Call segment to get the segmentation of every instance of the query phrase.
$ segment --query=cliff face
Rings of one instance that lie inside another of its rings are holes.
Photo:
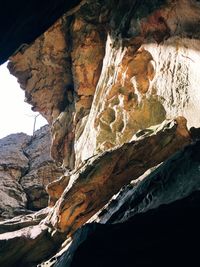
[[[58,179],[48,184],[47,189],[50,209],[41,215],[35,214],[36,222],[42,220],[40,224],[34,223],[34,227],[28,218],[25,225],[15,221],[15,232],[11,225],[0,224],[0,228],[12,233],[0,235],[2,243],[7,239],[1,253],[4,266],[14,266],[19,263],[34,266],[58,252],[47,264],[58,266],[79,266],[78,260],[73,262],[71,255],[79,255],[90,247],[90,233],[96,237],[102,228],[92,224],[77,230],[86,222],[100,222],[115,235],[120,228],[124,231],[124,223],[130,227],[136,225],[142,230],[143,226],[136,222],[146,220],[155,221],[163,211],[161,205],[165,203],[167,214],[175,215],[174,209],[181,212],[179,203],[184,203],[185,207],[189,206],[196,211],[199,201],[198,192],[192,203],[190,196],[199,189],[199,146],[198,142],[200,121],[199,93],[200,35],[199,29],[200,5],[198,1],[188,0],[165,1],[161,0],[152,1],[90,0],[80,6],[73,15],[65,14],[43,34],[31,44],[10,57],[8,67],[11,73],[17,77],[21,87],[25,92],[26,100],[49,121],[51,129],[51,157],[65,169],[65,174]],[[30,166],[35,166],[36,170],[24,176],[21,180],[22,186],[29,192],[29,181],[39,176],[40,169],[35,158],[30,158]],[[119,223],[119,228],[107,228],[107,223]],[[21,238],[26,239],[27,247],[19,245]],[[12,247],[13,241],[18,247],[18,254]],[[157,241],[162,243],[165,238],[159,240],[159,235],[154,235]],[[154,258],[147,258],[147,263],[155,262]],[[29,146],[26,150],[27,155],[33,149]],[[187,145],[189,146],[174,156],[177,151],[182,149]],[[156,214],[149,212],[150,208],[156,210]],[[86,265],[92,263],[83,257]],[[105,259],[100,265],[108,266]],[[59,250],[60,244],[65,241],[64,245]],[[86,239],[85,248],[81,243]],[[139,266],[140,262],[135,261],[135,266]],[[112,240],[112,233],[107,240]],[[127,246],[128,253],[132,246]],[[121,253],[122,259],[127,254]],[[52,248],[52,243],[57,245]]]
[[[23,133],[10,135],[0,140],[0,174],[1,178],[0,181],[0,194],[1,202],[0,207],[1,211],[0,218],[1,220],[11,218],[16,215],[27,214],[40,209],[45,208],[48,204],[48,196],[45,189],[46,185],[57,178],[62,175],[63,171],[54,163],[50,157],[50,146],[51,140],[48,126],[44,126],[39,130],[34,133],[34,136],[29,136]]]
[[[33,109],[41,112],[52,125],[52,155],[55,159],[63,162],[64,166],[71,169],[95,154],[122,144],[129,141],[133,135],[137,131],[162,122],[166,118],[174,118],[180,115],[186,117],[189,126],[199,127],[199,119],[195,114],[199,113],[198,102],[200,97],[198,88],[199,80],[198,70],[199,58],[199,44],[197,27],[199,18],[199,5],[193,1],[178,1],[166,3],[162,1],[155,1],[154,5],[147,1],[143,3],[131,2],[126,4],[122,2],[116,3],[113,10],[114,2],[105,3],[101,1],[84,5],[73,17],[63,17],[28,48],[11,57],[8,67],[11,73],[15,75],[25,92],[27,101],[33,105]]]

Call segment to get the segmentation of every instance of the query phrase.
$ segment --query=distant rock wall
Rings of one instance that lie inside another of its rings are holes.
[[[50,148],[51,138],[48,125],[43,127],[34,133],[34,136],[29,136],[23,133],[12,134],[0,140],[0,215],[0,219],[7,219],[17,215],[29,213],[32,211],[38,210],[46,207],[48,203],[48,196],[45,187],[55,179],[62,175],[63,170],[57,166],[50,156]]]

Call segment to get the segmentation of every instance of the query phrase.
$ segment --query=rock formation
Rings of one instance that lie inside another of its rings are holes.
[[[0,208],[1,212],[0,217],[3,218],[12,218],[12,216],[20,214],[24,210],[26,209],[27,197],[19,181],[23,174],[27,171],[28,167],[28,159],[25,155],[23,150],[30,140],[30,137],[23,133],[21,134],[8,136],[0,140],[0,169],[1,167],[0,176]]]
[[[61,0],[54,1],[54,0],[33,1],[19,0],[16,3],[11,0],[7,0],[9,1],[4,2],[2,8],[0,12],[0,26],[1,24],[0,34],[3,38],[0,39],[0,49],[1,53],[0,58],[0,64],[6,61],[10,55],[26,47],[45,31],[65,12],[73,13],[79,5],[86,0],[75,0],[68,2]]]
[[[11,55],[8,65],[11,74],[17,77],[21,87],[25,92],[26,101],[32,105],[32,109],[40,112],[49,122],[51,129],[51,157],[66,171],[57,179],[49,182],[46,173],[40,178],[41,173],[52,171],[40,164],[38,158],[41,147],[35,136],[35,145],[22,150],[22,156],[29,159],[30,171],[19,180],[29,202],[28,208],[37,210],[45,205],[39,203],[44,192],[34,188],[33,183],[37,186],[44,179],[49,197],[49,207],[35,213],[12,219],[0,224],[0,263],[4,266],[70,266],[166,266],[160,262],[161,257],[167,257],[165,252],[169,247],[169,258],[165,265],[170,266],[173,256],[177,265],[181,251],[186,252],[189,245],[188,256],[183,257],[187,262],[195,249],[190,233],[199,235],[197,220],[199,201],[199,165],[200,159],[199,136],[200,119],[199,94],[200,34],[199,30],[200,6],[199,1],[191,0],[142,0],[110,0],[84,1],[74,10],[70,10],[61,17],[46,31],[26,47]],[[36,156],[30,156],[34,146],[36,150]],[[189,222],[187,215],[196,223]],[[88,259],[90,249],[93,255]],[[185,233],[187,243],[183,243]],[[15,173],[20,171],[13,167]],[[103,243],[108,245],[102,249]]]
[[[45,187],[52,181],[62,175],[63,170],[57,166],[50,157],[50,146],[51,140],[48,126],[44,126],[39,130],[35,132],[32,137],[22,133],[10,135],[0,140],[0,185],[0,208],[1,210],[0,219],[7,219],[17,215],[30,213],[33,211],[41,209],[46,207],[48,203],[48,196]]]

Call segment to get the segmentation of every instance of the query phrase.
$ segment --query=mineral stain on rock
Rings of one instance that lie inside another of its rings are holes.
[[[0,264],[5,267],[20,266],[80,266],[80,264],[87,266],[164,266],[161,256],[166,259],[167,265],[190,259],[179,253],[187,250],[190,257],[195,249],[192,236],[195,232],[199,237],[199,230],[196,223],[199,206],[199,161],[200,93],[199,89],[200,79],[199,71],[200,59],[200,34],[199,30],[200,6],[198,2],[193,0],[157,1],[85,0],[72,2],[72,6],[64,10],[62,15],[44,31],[38,31],[38,37],[14,53],[12,48],[0,53],[3,59],[9,51],[9,70],[18,80],[25,93],[26,100],[48,120],[50,131],[47,135],[43,130],[32,138],[23,134],[18,135],[18,142],[11,136],[0,142],[0,207],[1,211],[0,236]],[[6,40],[15,28],[19,32],[21,24],[17,24],[7,33]],[[60,1],[52,8],[50,4],[45,8],[57,12]],[[20,39],[12,37],[13,45],[18,46]],[[19,23],[25,23],[26,19],[22,16]],[[4,220],[20,214],[22,216]],[[86,257],[91,252],[92,258]],[[49,20],[47,15],[43,21]]]

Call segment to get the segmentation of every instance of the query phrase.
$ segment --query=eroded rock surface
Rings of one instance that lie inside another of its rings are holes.
[[[25,92],[28,102],[32,104],[34,108],[42,113],[52,125],[52,133],[53,139],[51,151],[53,158],[71,170],[93,155],[129,141],[134,133],[141,129],[160,123],[165,119],[174,118],[178,116],[185,116],[188,121],[188,125],[198,127],[200,123],[199,119],[195,114],[199,113],[198,104],[200,97],[198,87],[199,82],[198,67],[200,63],[199,48],[199,32],[195,30],[191,33],[192,29],[196,29],[198,24],[200,13],[199,4],[194,1],[171,1],[167,2],[158,0],[153,4],[148,1],[129,1],[125,4],[121,1],[90,1],[84,5],[71,17],[64,16],[29,47],[10,58],[9,69],[18,79]]]
[[[113,194],[117,193],[122,186],[129,183],[133,179],[137,178],[148,169],[165,160],[179,149],[190,142],[190,135],[186,128],[183,130],[180,117],[176,122],[166,122],[154,128],[153,127],[137,133],[133,138],[132,142],[123,145],[117,149],[111,150],[92,158],[80,169],[71,174],[68,186],[66,187],[65,178],[63,181],[63,194],[59,196],[52,213],[47,219],[47,223],[51,222],[52,225],[60,231],[69,233],[74,231],[84,223],[104,205],[110,199]],[[48,190],[51,198],[51,191]],[[148,150],[148,154],[143,152]],[[55,199],[54,193],[52,196]]]
[[[57,202],[54,208],[49,211],[47,217],[42,220],[39,226],[35,224],[35,219],[28,227],[29,221],[25,218],[15,223],[14,228],[20,229],[12,232],[12,222],[6,221],[0,228],[7,229],[8,233],[0,234],[0,240],[8,239],[6,246],[7,249],[12,248],[2,258],[2,262],[5,262],[5,267],[9,262],[9,256],[15,255],[15,250],[12,246],[13,242],[16,244],[21,244],[21,240],[24,240],[24,245],[17,246],[17,256],[15,260],[10,261],[10,267],[16,263],[21,264],[26,264],[30,261],[31,264],[41,261],[41,252],[37,256],[34,251],[40,251],[44,245],[43,257],[48,257],[53,250],[48,250],[48,246],[54,242],[57,249],[65,239],[67,234],[71,234],[82,225],[110,199],[114,192],[117,192],[124,184],[128,184],[133,179],[135,179],[148,168],[157,164],[171,155],[179,149],[190,142],[190,136],[181,135],[179,129],[180,127],[178,123],[168,121],[154,128],[150,128],[145,131],[139,132],[133,137],[133,141],[114,150],[111,150],[89,160],[86,163],[79,172],[75,172],[70,178],[69,184]],[[143,151],[149,147],[151,154],[144,154]],[[5,246],[2,246],[0,253],[4,253]],[[43,243],[48,237],[47,247]],[[32,245],[34,249],[33,253],[27,252],[32,250]],[[38,248],[34,248],[36,243]],[[59,233],[60,231],[65,233]]]
[[[98,244],[103,244],[97,237],[102,230],[111,231],[108,242],[122,230],[120,244],[124,244],[123,233],[127,233],[125,228],[132,229],[139,227],[137,239],[139,251],[146,257],[141,260],[136,257],[135,265],[139,264],[158,263],[148,253],[157,251],[162,255],[162,246],[170,246],[170,242],[164,243],[166,235],[161,232],[156,236],[156,243],[152,243],[153,251],[144,240],[153,238],[153,232],[148,227],[148,222],[160,222],[164,228],[171,224],[172,243],[182,247],[184,229],[177,238],[173,231],[178,225],[165,216],[166,224],[162,224],[163,209],[161,205],[166,204],[166,213],[177,219],[174,207],[183,214],[176,200],[187,205],[195,194],[194,210],[198,211],[199,195],[199,143],[194,144],[173,156],[178,150],[199,139],[200,115],[199,73],[200,57],[199,51],[200,39],[199,25],[200,11],[199,1],[191,0],[158,0],[152,1],[124,0],[88,0],[71,15],[67,13],[29,46],[22,49],[10,57],[8,67],[11,73],[15,75],[25,92],[27,102],[46,117],[50,125],[52,138],[51,155],[59,165],[65,168],[65,172],[46,187],[50,197],[48,214],[38,224],[31,225],[15,222],[15,232],[1,235],[3,256],[2,260],[10,267],[16,264],[33,266],[57,252],[58,253],[42,266],[60,266],[56,259],[65,249],[66,253],[63,259],[69,260],[66,266],[79,266],[81,258],[85,265],[92,266],[90,261],[76,251],[78,245],[82,243],[80,250],[86,253],[88,246],[97,244],[86,240],[89,231],[93,232]],[[45,186],[48,181],[48,175],[44,175],[42,171],[53,172],[47,165],[40,165],[40,147],[35,137],[36,156],[31,156],[32,146],[25,150],[25,157],[29,158],[29,166],[37,168],[20,179],[28,197],[29,205],[38,210],[39,200],[43,191],[38,190],[38,183],[44,180]],[[102,227],[94,224],[82,228],[77,242],[76,231],[89,220],[101,222],[105,224],[117,222],[121,224]],[[115,245],[113,252],[119,256],[114,264],[129,266],[122,258],[126,256],[121,245],[119,255]],[[102,266],[107,266],[102,256],[96,263]],[[36,188],[29,183],[33,177],[37,184]],[[13,243],[20,244],[15,255]],[[71,257],[74,253],[79,256],[73,262]],[[101,250],[104,255],[112,260],[105,250]],[[11,251],[7,255],[4,250],[10,247]],[[48,249],[54,242],[55,250]],[[186,239],[191,242],[189,231]],[[150,226],[156,231],[154,223]],[[146,233],[145,239],[140,233]],[[13,258],[9,265],[9,256]],[[9,230],[7,221],[5,229]],[[188,132],[187,125],[192,128]],[[170,160],[163,164],[171,156]]]
[[[198,215],[200,202],[199,191],[196,191],[188,197],[172,203],[144,213],[139,214],[122,223],[108,224],[96,224],[98,223],[87,224],[78,230],[74,236],[74,240],[70,245],[62,254],[58,254],[51,258],[51,260],[39,265],[43,267],[48,266],[59,267],[100,266],[104,267],[111,266],[124,266],[128,267],[133,266],[154,266],[158,267],[161,265],[166,267],[172,264],[180,265],[184,266],[186,264],[195,266],[198,259],[198,248],[196,245],[200,237],[199,226],[200,220]]]
[[[17,215],[21,213],[25,212],[27,204],[27,197],[20,183],[20,178],[25,174],[29,167],[29,161],[24,152],[25,147],[27,146],[30,140],[30,136],[22,133],[17,135],[13,134],[6,137],[0,140],[0,218],[9,218]]]
[[[48,126],[43,126],[40,130],[36,131],[34,135],[31,140],[31,143],[24,149],[25,153],[29,160],[29,170],[26,175],[23,175],[20,180],[22,186],[27,195],[28,201],[27,206],[28,204],[28,209],[33,210],[38,210],[47,206],[48,200],[48,195],[46,191],[46,186],[51,182],[59,177],[63,174],[63,169],[56,164],[52,159],[50,155],[51,134]]]
[[[149,170],[136,180],[131,181],[129,185],[121,189],[119,193],[112,198],[106,206],[93,217],[90,221],[93,221],[101,223],[113,223],[126,221],[138,213],[144,213],[148,210],[155,209],[164,204],[167,205],[181,198],[186,198],[196,191],[196,192],[200,191],[199,162],[200,158],[199,154],[200,148],[200,142],[198,142],[186,147],[171,157],[161,165]]]
[[[0,140],[0,195],[1,200],[0,206],[1,212],[0,217],[1,219],[10,218],[19,214],[30,212],[32,210],[38,210],[47,206],[48,202],[48,196],[45,188],[47,184],[60,176],[64,171],[54,163],[50,156],[50,149],[51,137],[48,125],[44,126],[40,130],[36,131],[32,137],[22,133],[10,135]]]

